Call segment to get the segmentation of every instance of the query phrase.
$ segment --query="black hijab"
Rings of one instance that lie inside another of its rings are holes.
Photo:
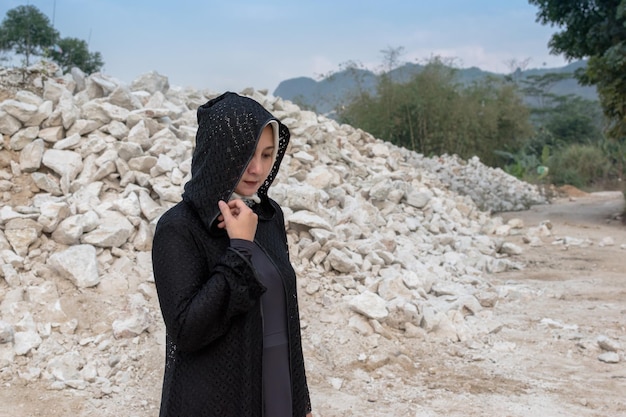
[[[227,92],[199,107],[197,113],[198,125],[195,148],[192,159],[191,178],[184,186],[183,199],[193,205],[209,230],[220,212],[217,203],[221,200],[228,201],[235,189],[244,171],[254,154],[258,141],[265,126],[272,120],[276,121],[279,127],[278,142],[275,161],[266,179],[257,192],[261,202],[258,210],[260,218],[271,216],[272,210],[267,197],[268,190],[276,176],[287,147],[290,136],[289,130],[257,101],[231,92]]]

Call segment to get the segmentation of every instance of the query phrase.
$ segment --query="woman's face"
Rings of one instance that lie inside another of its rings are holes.
[[[274,159],[275,148],[273,130],[271,125],[267,125],[264,129],[258,142],[254,155],[245,170],[240,181],[236,187],[235,192],[243,196],[250,196],[256,193],[267,177],[273,165]]]

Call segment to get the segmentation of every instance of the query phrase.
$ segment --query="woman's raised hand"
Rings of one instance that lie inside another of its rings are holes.
[[[241,239],[253,241],[255,236],[258,222],[258,217],[241,199],[233,199],[227,203],[221,200],[217,203],[222,214],[218,218],[218,227],[226,229],[228,236],[232,239]]]

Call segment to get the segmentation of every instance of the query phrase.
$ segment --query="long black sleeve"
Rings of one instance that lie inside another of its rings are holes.
[[[161,219],[156,228],[152,251],[154,276],[162,312],[169,335],[181,350],[191,351],[203,348],[227,331],[233,317],[248,311],[256,304],[264,289],[256,278],[248,258],[239,252],[225,246],[202,244],[202,239],[211,240],[211,237],[202,233],[200,224],[188,223],[189,219],[170,215]],[[206,250],[218,250],[217,262],[213,265],[208,264]]]

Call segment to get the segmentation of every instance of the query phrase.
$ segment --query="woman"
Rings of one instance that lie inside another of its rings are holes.
[[[156,227],[152,253],[154,275],[161,309],[166,327],[166,359],[160,417],[234,416],[309,417],[311,408],[302,353],[295,273],[290,263],[282,210],[266,193],[275,178],[287,147],[290,135],[288,128],[252,99],[228,92],[211,100],[198,109],[198,127],[190,180],[185,186],[182,201],[162,215]]]

